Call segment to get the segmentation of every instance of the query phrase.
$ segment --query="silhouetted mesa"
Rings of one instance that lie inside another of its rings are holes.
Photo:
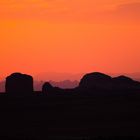
[[[6,83],[5,87],[6,89],[6,93],[10,94],[11,95],[19,95],[17,96],[23,95],[23,96],[27,95],[27,96],[31,94],[33,94],[33,80],[32,76],[24,74],[18,73],[14,73],[12,74],[6,78]]]
[[[80,88],[85,89],[91,90],[94,89],[107,89],[111,87],[112,82],[112,78],[109,76],[102,73],[96,72],[92,73],[90,73],[85,75],[81,80],[79,86]]]
[[[95,90],[113,90],[113,91],[117,90],[121,90],[136,89],[140,89],[140,82],[136,81],[134,81],[134,80],[130,78],[125,76],[121,76],[113,78],[105,74],[97,72],[93,72],[93,73],[86,74],[81,80],[79,85],[79,89],[82,90],[90,91],[91,92]]]

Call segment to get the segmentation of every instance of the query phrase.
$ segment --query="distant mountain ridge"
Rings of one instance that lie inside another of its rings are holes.
[[[71,88],[69,89],[77,87],[79,85],[79,81],[75,80],[76,81],[67,80],[63,80],[65,81],[58,81],[60,82],[52,81],[48,81],[52,86],[57,87],[64,89],[68,89]],[[41,91],[42,89],[42,87],[45,82],[46,81],[35,81],[34,84],[34,89],[37,91]]]
[[[36,81],[41,81],[39,80],[46,81],[55,81],[56,82],[69,80],[72,81],[76,81],[74,80],[81,81],[79,80],[83,77],[84,73],[74,73],[76,74],[68,73],[61,73],[57,72],[59,73],[55,72],[42,72],[44,73],[40,73],[33,76]]]

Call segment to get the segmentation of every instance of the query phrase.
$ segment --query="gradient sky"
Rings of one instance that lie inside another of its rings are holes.
[[[140,72],[140,0],[0,0],[0,75],[4,76],[10,73],[17,71],[34,75],[43,72],[55,72],[80,73],[94,71],[98,71],[110,73],[122,73]]]

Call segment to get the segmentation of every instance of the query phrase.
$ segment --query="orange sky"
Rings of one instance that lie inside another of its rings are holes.
[[[0,77],[16,71],[35,75],[42,72],[57,72],[80,73],[94,71],[117,73],[124,72],[122,73],[140,72],[140,0],[0,0]]]

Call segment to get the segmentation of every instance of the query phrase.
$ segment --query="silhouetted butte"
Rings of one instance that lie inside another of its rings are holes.
[[[18,96],[23,95],[23,96],[27,95],[27,96],[33,93],[33,80],[32,76],[24,74],[18,73],[14,73],[12,74],[6,78],[6,85],[5,83],[6,93],[8,93],[10,95],[16,95]]]
[[[112,82],[112,78],[109,76],[105,74],[97,72],[93,72],[93,73],[86,74],[81,80],[79,86],[81,89],[85,89],[89,90],[96,89],[109,89],[111,86]]]

